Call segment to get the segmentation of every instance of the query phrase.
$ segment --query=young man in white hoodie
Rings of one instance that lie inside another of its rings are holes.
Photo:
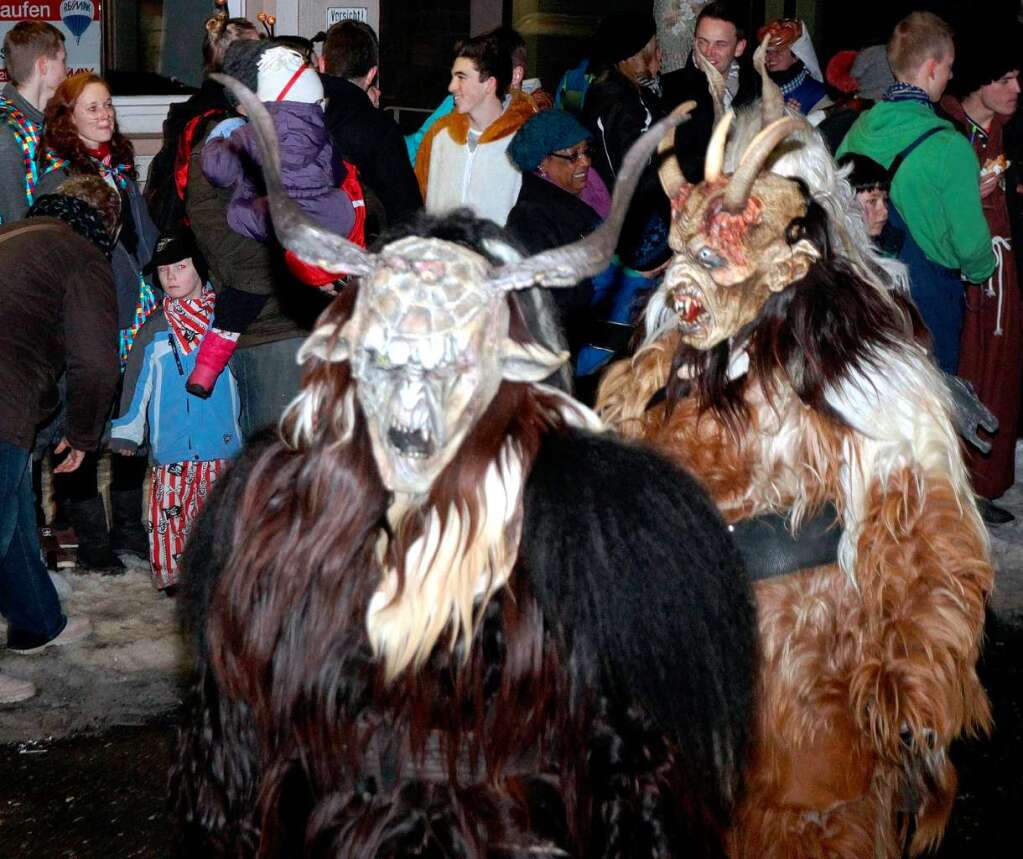
[[[490,219],[503,226],[521,188],[521,175],[505,153],[516,131],[534,112],[532,101],[518,90],[509,91],[512,75],[512,59],[492,33],[462,42],[457,48],[449,91],[454,97],[455,111],[436,123],[423,140],[416,159],[416,172],[427,212],[439,214],[461,206],[469,206],[477,216]]]

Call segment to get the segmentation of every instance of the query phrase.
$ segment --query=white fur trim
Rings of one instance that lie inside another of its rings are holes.
[[[411,665],[421,665],[444,635],[449,634],[451,648],[462,642],[467,653],[479,619],[479,612],[497,590],[507,584],[517,556],[521,529],[521,496],[524,483],[523,461],[515,441],[507,439],[496,461],[489,465],[476,499],[477,513],[475,528],[470,532],[468,510],[463,506],[450,508],[443,526],[437,509],[424,510],[425,530],[405,551],[405,587],[398,593],[398,571],[384,564],[388,535],[382,531],[376,549],[384,571],[380,585],[370,601],[366,619],[368,635],[375,652],[385,661],[387,677],[392,678]],[[402,518],[413,512],[406,497],[397,497],[388,514],[394,534],[399,531]]]

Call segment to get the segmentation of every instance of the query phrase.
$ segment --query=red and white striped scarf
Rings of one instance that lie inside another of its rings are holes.
[[[192,299],[174,299],[166,296],[163,301],[164,313],[176,344],[183,354],[188,354],[199,345],[210,324],[213,315],[215,303],[215,292],[208,286],[204,286],[199,296]]]

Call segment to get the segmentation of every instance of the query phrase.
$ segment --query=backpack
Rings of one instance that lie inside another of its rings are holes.
[[[189,174],[190,159],[197,139],[201,139],[209,122],[223,118],[227,112],[221,108],[210,108],[191,118],[185,125],[173,150],[165,146],[151,163],[144,196],[155,224],[161,233],[188,222],[185,206],[185,197]],[[171,151],[173,151],[173,162],[169,164]]]
[[[365,231],[366,211],[364,190],[358,177],[357,167],[346,160],[341,159],[345,172],[345,176],[339,188],[349,196],[354,210],[354,223],[346,238],[361,247],[366,247]],[[303,261],[288,250],[284,253],[286,264],[294,276],[304,283],[334,293],[334,284],[345,276],[327,271]]]

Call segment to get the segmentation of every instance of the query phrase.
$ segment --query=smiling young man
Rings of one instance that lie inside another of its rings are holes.
[[[955,52],[951,29],[942,19],[928,12],[913,12],[896,25],[886,51],[896,82],[873,108],[860,116],[838,149],[837,158],[851,152],[869,157],[891,172],[890,219],[894,227],[907,233],[899,257],[910,269],[912,296],[932,335],[935,359],[944,372],[957,373],[964,307],[964,280],[983,284],[996,268],[990,233],[981,205],[978,161],[968,141],[948,122],[933,111],[952,75]]]
[[[7,223],[22,218],[34,200],[35,184],[39,174],[36,151],[42,135],[44,107],[66,76],[64,37],[53,25],[39,21],[23,21],[15,25],[4,38],[3,51],[9,81],[0,93],[0,223]]]
[[[706,76],[695,64],[695,52],[699,51],[717,70],[725,80],[725,108],[738,108],[751,102],[759,96],[759,83],[750,63],[746,61],[747,43],[744,14],[740,12],[738,6],[727,2],[710,2],[701,10],[694,32],[694,55],[684,67],[662,77],[664,109],[669,110],[688,100],[694,100],[697,105],[686,124],[676,135],[676,154],[685,177],[694,184],[702,181],[704,156],[713,130],[714,111]]]
[[[438,214],[466,205],[478,216],[490,219],[503,226],[521,188],[521,174],[507,157],[506,151],[515,133],[535,111],[527,98],[509,95],[512,78],[512,58],[492,33],[467,40],[457,46],[449,88],[454,100],[454,112],[436,122],[423,140],[416,158],[416,173],[427,211]]]
[[[1000,429],[990,440],[993,448],[988,456],[970,455],[968,462],[974,488],[979,495],[981,512],[990,524],[1000,524],[1012,519],[1011,513],[992,503],[1013,485],[1015,478],[1015,443],[1020,414],[1023,367],[1019,359],[1023,343],[1023,318],[1006,188],[1007,159],[1004,128],[1017,110],[1020,94],[1020,58],[1013,28],[988,27],[962,43],[949,93],[941,101],[941,107],[970,142],[981,166],[980,193],[984,215],[990,228],[997,259],[997,268],[987,283],[971,284],[966,288],[966,306],[960,350],[959,375],[969,380],[986,406],[996,415]]]

